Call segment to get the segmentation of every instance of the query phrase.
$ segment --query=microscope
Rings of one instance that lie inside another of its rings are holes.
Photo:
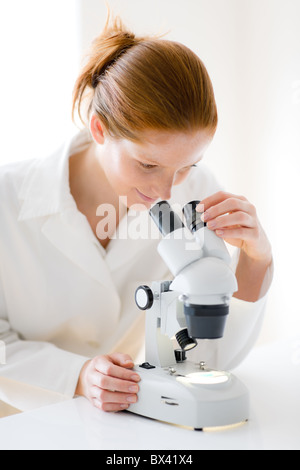
[[[152,286],[141,286],[136,290],[135,297],[137,306],[146,313],[145,363],[135,366],[135,370],[141,378],[138,402],[130,407],[129,412],[173,424],[186,426],[199,430],[206,428],[227,426],[247,421],[249,417],[249,395],[245,386],[231,373],[224,371],[212,370],[203,360],[196,363],[187,359],[188,351],[197,347],[198,341],[209,340],[214,341],[223,337],[231,298],[237,287],[236,277],[230,266],[231,258],[223,240],[217,237],[201,220],[201,214],[195,210],[201,201],[194,201],[186,205],[183,210],[185,225],[179,215],[174,212],[167,201],[162,201],[151,208],[150,214],[160,231],[162,238],[158,246],[158,252],[175,278],[171,281],[153,282]]]

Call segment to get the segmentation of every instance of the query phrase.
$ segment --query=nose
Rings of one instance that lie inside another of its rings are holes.
[[[159,197],[163,200],[167,200],[171,199],[173,183],[174,185],[175,174],[159,178],[156,183],[155,187],[154,192],[159,195]]]
[[[161,188],[159,194],[160,194],[160,198],[163,200],[169,200],[171,198],[172,192],[172,188],[173,187],[169,188],[165,187],[167,188]]]

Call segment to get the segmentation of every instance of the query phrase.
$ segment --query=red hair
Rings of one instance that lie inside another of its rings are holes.
[[[126,29],[118,17],[111,23],[109,17],[104,30],[93,42],[85,64],[76,82],[74,90],[72,114],[74,120],[76,107],[82,123],[86,124],[91,111],[96,113],[110,136],[117,138],[122,138],[138,141],[140,132],[148,129],[170,131],[195,131],[206,128],[213,134],[217,129],[218,116],[213,87],[207,71],[203,63],[195,53],[182,44],[156,37],[137,37]],[[87,100],[87,107],[83,117],[83,104]]]

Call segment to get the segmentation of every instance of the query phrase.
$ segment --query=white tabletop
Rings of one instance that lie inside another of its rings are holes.
[[[223,449],[263,449],[267,450],[280,449],[291,450],[300,449],[300,336],[288,341],[255,348],[241,366],[233,372],[248,386],[251,398],[251,410],[249,422],[237,428],[215,432],[199,432],[170,425],[134,415],[127,412],[108,414],[95,409],[83,398],[72,400],[26,413],[0,419],[0,450],[30,449],[43,450],[49,449],[118,450],[193,450],[204,449],[208,450]]]

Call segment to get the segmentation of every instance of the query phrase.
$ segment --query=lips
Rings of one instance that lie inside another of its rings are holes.
[[[151,203],[155,203],[158,198],[157,196],[154,200],[154,198],[151,198],[147,196],[142,193],[137,189],[136,190],[140,198],[146,202]]]

